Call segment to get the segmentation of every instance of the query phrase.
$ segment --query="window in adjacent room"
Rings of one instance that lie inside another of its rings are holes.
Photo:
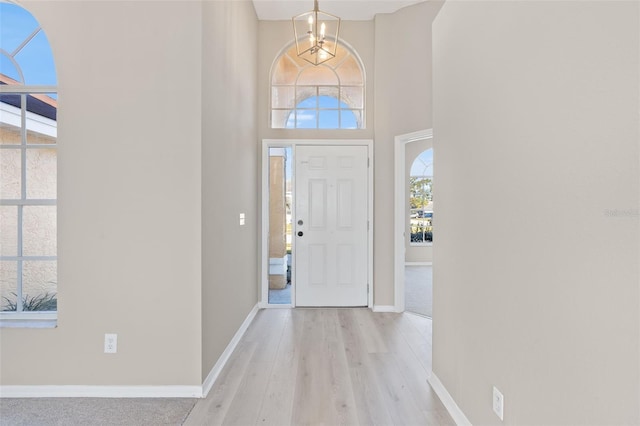
[[[363,67],[355,51],[342,42],[339,42],[336,57],[316,67],[297,57],[295,43],[287,49],[275,60],[271,73],[271,128],[324,129],[360,129],[365,127],[365,115],[364,102],[365,82]]]
[[[57,91],[57,81],[52,52],[46,35],[34,17],[26,10],[14,4],[0,2],[0,324],[5,325],[18,325],[36,320],[55,324],[57,308]]]
[[[431,148],[420,153],[413,163],[410,172],[409,184],[410,198],[410,225],[411,245],[431,244],[433,240],[433,149]]]

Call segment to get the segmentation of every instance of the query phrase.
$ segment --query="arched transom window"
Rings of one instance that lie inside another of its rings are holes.
[[[363,68],[359,59],[354,51],[341,41],[337,49],[336,57],[318,66],[313,66],[296,55],[295,43],[279,56],[274,63],[271,74],[271,128],[353,129],[364,128],[364,98],[365,82]]]

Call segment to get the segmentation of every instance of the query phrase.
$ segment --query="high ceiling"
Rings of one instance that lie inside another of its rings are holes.
[[[392,13],[404,7],[427,0],[319,0],[319,10],[339,16],[342,20],[372,20],[377,13]],[[253,0],[254,6],[259,20],[287,20],[296,15],[313,9],[313,0]]]

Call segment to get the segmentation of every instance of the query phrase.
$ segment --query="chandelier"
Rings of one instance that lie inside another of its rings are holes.
[[[337,48],[340,25],[340,18],[334,15],[319,10],[318,4],[318,0],[314,0],[314,10],[292,17],[297,53],[298,56],[314,65],[318,65],[335,57]]]

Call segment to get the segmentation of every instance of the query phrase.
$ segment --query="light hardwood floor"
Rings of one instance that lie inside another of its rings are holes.
[[[368,309],[347,308],[339,309],[276,309],[260,310],[205,400],[199,400],[184,425],[451,425],[455,424],[426,380],[431,367],[431,320],[410,314],[374,313]]]

